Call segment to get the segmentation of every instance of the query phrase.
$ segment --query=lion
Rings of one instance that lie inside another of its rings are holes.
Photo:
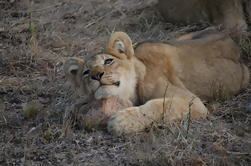
[[[234,95],[246,88],[249,82],[249,70],[240,60],[240,52],[239,48],[229,36],[214,29],[207,29],[202,31],[191,33],[166,43],[154,42],[143,42],[138,44],[133,48],[132,42],[129,36],[123,32],[116,32],[112,34],[109,40],[104,52],[93,56],[89,58],[83,57],[83,60],[69,59],[65,66],[66,77],[71,80],[74,85],[85,100],[97,100],[104,99],[115,96],[124,100],[128,100],[132,102],[133,106],[116,111],[109,119],[107,123],[107,128],[109,132],[115,135],[122,135],[141,131],[150,126],[152,123],[161,121],[168,122],[172,122],[183,119],[188,116],[195,119],[205,119],[208,115],[208,110],[201,100],[212,100],[216,97],[214,91],[221,89],[227,97]],[[71,61],[77,61],[73,63],[67,63]]]
[[[73,57],[66,60],[64,64],[64,69],[66,78],[68,79],[75,89],[76,94],[78,95],[78,99],[75,104],[68,108],[65,113],[64,120],[64,127],[73,125],[79,128],[83,128],[87,130],[93,130],[100,129],[106,127],[109,117],[119,110],[132,106],[132,101],[119,98],[115,96],[99,99],[95,99],[91,90],[88,85],[91,85],[87,79],[83,79],[82,77],[85,61],[82,59]]]
[[[238,40],[247,29],[247,21],[251,21],[251,2],[248,0],[188,0],[159,0],[157,5],[160,12],[164,17],[167,21],[171,22],[180,23],[193,23],[204,22],[211,23],[215,25],[220,25],[225,30]]]

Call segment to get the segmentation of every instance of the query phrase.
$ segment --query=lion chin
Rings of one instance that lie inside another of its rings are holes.
[[[100,86],[95,92],[95,96],[94,94],[96,100],[104,99],[112,96],[118,96],[119,87],[115,85],[104,85]]]
[[[249,82],[249,71],[246,65],[240,61],[240,49],[230,37],[212,28],[201,31],[190,33],[168,42],[169,43],[147,42],[140,43],[133,48],[131,39],[125,32],[116,32],[111,35],[104,53],[96,55],[90,58],[70,58],[65,63],[64,70],[67,78],[81,97],[91,104],[101,100],[103,101],[112,97],[119,98],[113,101],[124,101],[122,103],[132,103],[132,105],[125,104],[120,107],[116,107],[116,111],[113,110],[106,122],[108,131],[115,135],[121,135],[138,132],[149,126],[154,122],[162,121],[171,122],[183,119],[188,116],[194,119],[205,119],[208,115],[208,110],[200,99],[207,100],[213,100],[218,98],[227,99],[245,89]],[[97,105],[88,107],[99,111],[106,110],[111,107],[106,105],[106,109]],[[99,114],[88,114],[91,119],[101,119],[98,117],[91,117]]]

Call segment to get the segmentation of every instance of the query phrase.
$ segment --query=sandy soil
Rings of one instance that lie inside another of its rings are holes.
[[[175,124],[157,124],[143,132],[126,138],[118,138],[110,135],[105,130],[89,131],[75,129],[67,133],[67,137],[63,136],[62,128],[64,112],[74,101],[74,94],[65,81],[62,66],[65,57],[76,56],[90,56],[103,50],[104,45],[112,31],[126,31],[135,43],[145,40],[155,40],[164,41],[181,35],[185,33],[206,28],[208,24],[192,25],[175,25],[165,22],[154,6],[155,0],[52,0],[33,0],[31,4],[29,0],[0,0],[0,144],[0,165],[107,165],[185,165],[190,166],[213,165],[225,166],[238,165],[251,166],[251,87],[226,102],[218,101],[206,104],[212,114],[207,121],[192,121],[187,131],[188,120]],[[251,47],[250,38],[240,45],[243,52],[242,56],[247,65],[251,66]]]

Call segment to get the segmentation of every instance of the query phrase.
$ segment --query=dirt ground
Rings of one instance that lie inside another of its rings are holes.
[[[191,25],[176,25],[165,22],[158,12],[155,6],[155,0],[35,0],[0,0],[0,165],[48,165],[98,165],[102,166],[111,165],[128,165],[132,166],[151,165],[162,166],[166,165],[195,166],[209,165],[224,166],[232,166],[236,165],[245,166],[251,165],[251,83],[247,90],[227,101],[217,101],[206,104],[212,114],[207,121],[192,121],[189,126],[188,119],[176,124],[157,124],[143,132],[132,136],[119,138],[112,136],[104,130],[89,131],[74,129],[68,133],[67,138],[63,135],[62,124],[65,110],[73,103],[74,97],[73,91],[66,83],[62,69],[65,57],[91,55],[102,51],[105,43],[112,31],[125,31],[131,36],[134,43],[149,39],[163,41],[179,36],[185,33],[202,29],[208,26],[207,24]],[[243,59],[250,68],[251,65],[251,43],[250,38],[241,43]]]

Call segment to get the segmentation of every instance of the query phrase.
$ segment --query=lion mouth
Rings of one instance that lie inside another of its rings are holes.
[[[109,84],[104,83],[100,82],[100,87],[103,86],[111,86],[111,85],[119,87],[120,85],[120,81],[119,81]]]
[[[120,85],[120,81],[118,81],[114,83],[115,86],[119,86]]]

